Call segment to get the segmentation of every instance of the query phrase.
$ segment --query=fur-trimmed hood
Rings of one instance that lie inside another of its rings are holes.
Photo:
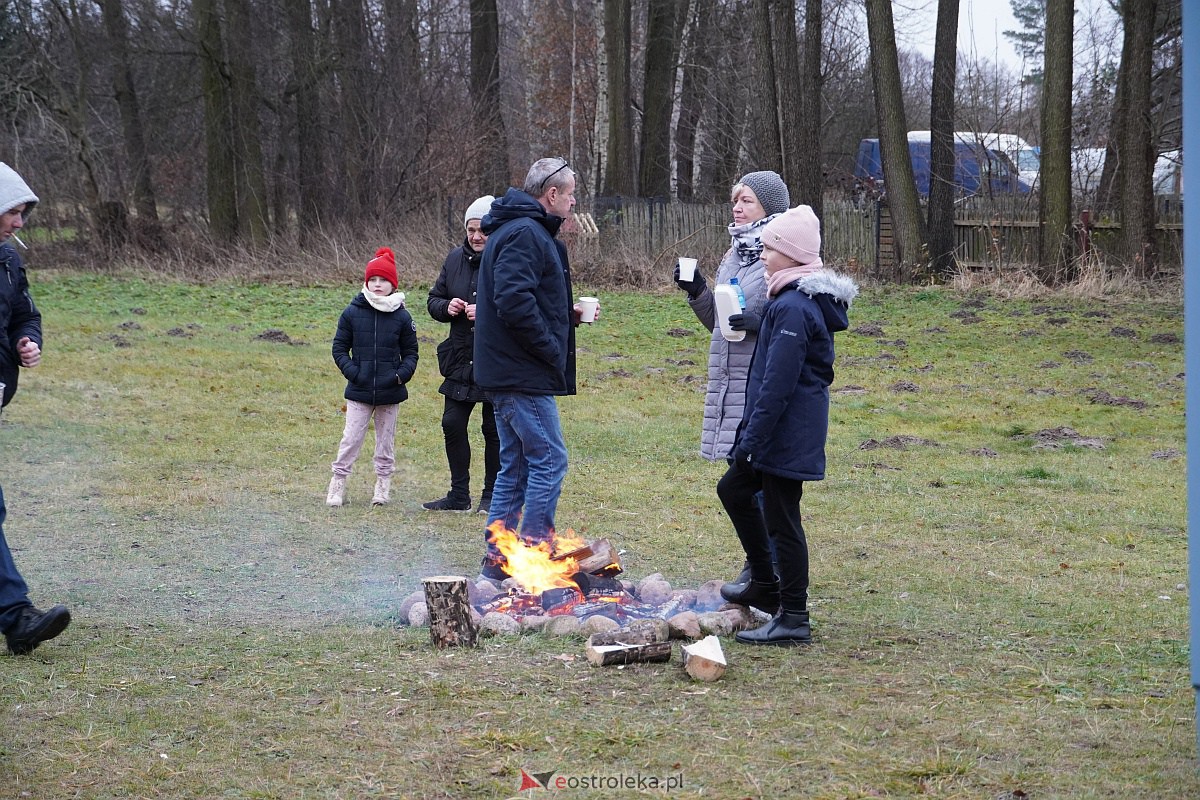
[[[798,279],[793,286],[815,300],[821,308],[827,328],[831,332],[846,330],[849,324],[848,311],[859,290],[857,284],[848,276],[827,268]]]

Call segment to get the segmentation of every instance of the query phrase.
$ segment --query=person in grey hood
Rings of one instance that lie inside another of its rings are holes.
[[[23,227],[38,199],[18,173],[6,164],[0,162],[0,268],[4,272],[0,282],[0,324],[3,334],[0,338],[0,385],[3,389],[2,404],[6,407],[16,393],[19,368],[33,368],[40,363],[42,338],[41,317],[30,294],[25,269],[11,241],[19,241],[15,233]],[[0,488],[0,628],[4,633],[8,650],[15,655],[29,653],[41,643],[57,636],[68,626],[71,618],[66,606],[57,605],[45,612],[35,608],[28,598],[28,587],[15,565],[3,531],[6,509],[2,488]]]
[[[761,234],[768,298],[748,377],[745,409],[728,461],[730,465],[716,489],[745,552],[751,573],[748,580],[725,584],[721,590],[723,599],[761,609],[775,616],[760,628],[738,633],[735,639],[741,643],[791,646],[812,640],[808,607],[809,553],[800,513],[804,482],[823,480],[826,466],[825,449],[829,418],[829,388],[834,378],[834,333],[847,329],[849,307],[859,289],[851,279],[823,267],[819,221],[810,207],[803,204],[787,211],[765,226]],[[772,544],[777,559],[772,565]],[[761,491],[761,504],[754,500]]]

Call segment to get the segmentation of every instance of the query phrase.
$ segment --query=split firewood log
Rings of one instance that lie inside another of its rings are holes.
[[[633,644],[587,645],[585,652],[587,660],[594,666],[602,666],[646,662],[668,662],[672,654],[672,643],[668,641]]]
[[[440,648],[455,646],[476,646],[478,628],[472,615],[467,586],[467,578],[459,576],[431,576],[422,580],[429,615],[432,644]]]
[[[620,574],[623,570],[617,550],[611,544],[607,539],[602,538],[591,542],[588,546],[592,552],[587,556],[577,560],[578,571],[586,573],[610,577]]]
[[[632,630],[621,630],[598,633],[589,637],[585,650],[588,662],[595,666],[644,662],[665,662],[670,660],[672,652],[672,644],[659,635],[657,627],[647,626]]]
[[[688,675],[697,680],[710,682],[720,679],[726,671],[726,661],[718,637],[710,635],[694,643],[681,647],[684,668]]]

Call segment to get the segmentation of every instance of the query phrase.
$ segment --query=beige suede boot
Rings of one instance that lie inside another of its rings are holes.
[[[373,505],[387,505],[390,501],[390,492],[391,476],[386,477],[377,477],[372,502]]]
[[[340,507],[346,502],[345,498],[346,478],[334,475],[330,482],[327,493],[326,504],[332,507]]]

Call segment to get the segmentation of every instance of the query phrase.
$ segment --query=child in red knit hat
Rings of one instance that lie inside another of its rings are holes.
[[[399,404],[408,397],[406,385],[414,374],[418,361],[418,344],[414,321],[404,305],[405,294],[397,291],[398,278],[393,251],[383,246],[367,264],[361,293],[355,296],[340,316],[332,347],[333,360],[347,381],[345,428],[336,459],[332,464],[333,475],[328,488],[326,501],[328,506],[341,506],[346,503],[346,481],[362,447],[367,427],[373,417],[375,422],[374,468],[376,479],[372,505],[384,505],[390,501],[390,484],[394,466],[394,437]]]

